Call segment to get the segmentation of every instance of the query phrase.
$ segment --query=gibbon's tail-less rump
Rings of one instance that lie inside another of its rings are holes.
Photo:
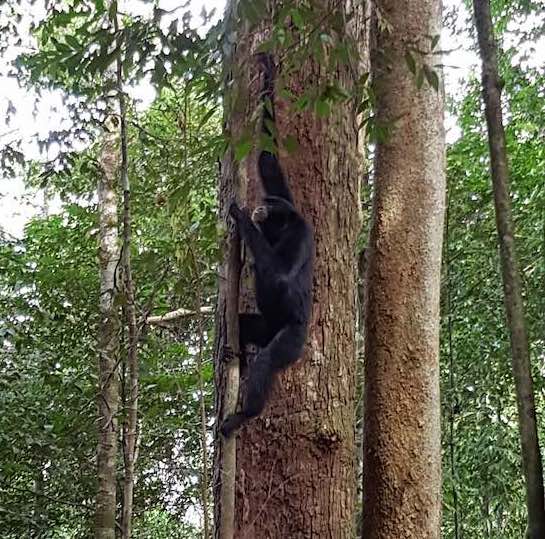
[[[311,311],[314,245],[312,229],[294,206],[294,201],[286,179],[276,155],[264,149],[259,155],[258,168],[265,195],[263,206],[257,208],[251,219],[247,210],[239,208],[235,202],[231,203],[229,213],[236,223],[241,237],[253,255],[254,260],[257,304],[260,314],[240,314],[240,339],[241,351],[248,344],[256,344],[260,351],[249,367],[241,411],[226,418],[221,428],[223,435],[228,437],[245,422],[258,415],[263,411],[278,372],[294,363],[300,356],[304,348]],[[259,54],[258,58],[263,75],[263,89],[262,93],[263,111],[262,131],[265,136],[276,140],[274,97],[275,65],[271,55]]]

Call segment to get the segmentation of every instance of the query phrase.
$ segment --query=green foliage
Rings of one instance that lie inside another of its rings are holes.
[[[97,221],[94,193],[98,173],[93,148],[73,161],[72,173],[50,174],[47,179],[50,193],[60,193],[64,201],[60,214],[31,220],[21,241],[0,243],[0,326],[5,342],[0,358],[0,407],[0,525],[7,539],[24,536],[31,525],[37,531],[50,530],[51,537],[89,537],[95,485],[96,346],[98,306]],[[217,173],[216,158],[220,142],[218,114],[188,92],[166,90],[145,115],[132,115],[129,124],[130,177],[133,190],[134,243],[133,268],[140,310],[152,299],[153,314],[184,307],[193,309],[197,302],[212,305],[215,297],[217,245],[215,180]],[[140,454],[135,502],[135,526],[139,537],[196,537],[197,531],[186,523],[186,512],[198,506],[201,460],[197,366],[198,330],[195,320],[187,320],[169,329],[149,330],[141,345]],[[209,413],[212,405],[211,318],[205,321],[203,360],[206,405]],[[35,494],[37,477],[42,479],[44,495]]]
[[[144,513],[135,527],[133,535],[135,539],[177,539],[181,538],[188,539],[199,539],[201,535],[200,531],[193,526],[182,524],[171,517],[167,511],[153,510]]]
[[[477,83],[473,81],[467,85],[467,96],[461,104],[459,121],[463,130],[462,137],[448,149],[449,205],[448,233],[446,237],[445,256],[448,267],[445,271],[442,338],[443,364],[442,375],[444,415],[443,432],[445,473],[444,484],[444,537],[454,537],[454,491],[457,497],[458,517],[462,536],[518,538],[524,536],[526,521],[524,482],[522,478],[516,404],[511,370],[509,344],[505,320],[491,187],[488,169],[488,148]],[[543,210],[545,199],[540,172],[545,165],[545,155],[539,133],[545,118],[542,90],[545,79],[536,72],[524,72],[504,62],[504,70],[508,149],[510,161],[513,209],[517,230],[517,246],[525,287],[527,321],[532,342],[532,359],[539,416],[543,410],[543,375],[541,365],[543,353],[543,302],[541,290],[545,277],[543,230]],[[545,434],[540,420],[540,438]],[[454,451],[454,469],[450,452]]]
[[[89,232],[94,223],[93,216],[84,209],[69,207],[64,217],[33,221],[27,228],[26,241],[3,245],[0,257],[3,270],[0,282],[2,297],[0,309],[4,340],[0,363],[0,405],[3,411],[0,421],[0,497],[4,511],[0,516],[5,537],[20,537],[27,528],[46,529],[45,523],[50,519],[61,529],[74,521],[84,525],[89,515],[88,493],[92,489],[94,480],[89,472],[96,445],[94,434],[94,403],[96,382],[93,370],[93,353],[96,315],[89,309],[97,298],[95,290],[98,284],[93,250],[82,245],[82,238],[90,239]],[[48,499],[33,495],[38,479],[45,484],[43,495]],[[43,508],[38,519],[35,506]]]

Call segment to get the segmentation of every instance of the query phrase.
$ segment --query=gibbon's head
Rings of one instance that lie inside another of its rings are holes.
[[[269,213],[268,209],[266,205],[262,205],[257,207],[256,207],[253,212],[251,218],[254,223],[258,226],[266,220],[269,214]]]
[[[253,222],[261,231],[269,243],[269,244],[274,245],[280,240],[286,231],[289,224],[290,216],[286,214],[280,214],[271,210],[267,205],[262,205],[255,208],[251,217]]]

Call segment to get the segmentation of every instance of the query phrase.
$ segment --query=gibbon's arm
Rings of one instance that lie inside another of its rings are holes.
[[[287,180],[281,168],[277,157],[273,154],[267,151],[262,151],[259,157],[258,166],[259,164],[259,171],[264,189],[267,196],[274,196],[282,198],[293,204],[293,198],[288,185]]]
[[[277,146],[276,134],[275,113],[274,85],[276,73],[276,68],[273,57],[269,54],[263,53],[259,53],[258,58],[260,68],[263,74],[263,80],[261,97],[262,105],[262,133],[266,136],[271,138],[274,147]],[[285,199],[293,204],[293,199],[286,178],[281,169],[277,156],[267,150],[263,150],[259,156],[258,167],[266,195],[278,196]]]

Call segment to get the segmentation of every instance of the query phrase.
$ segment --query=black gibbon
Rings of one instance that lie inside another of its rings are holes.
[[[242,239],[250,250],[254,259],[257,304],[260,314],[240,314],[240,337],[241,351],[248,344],[255,344],[260,348],[254,361],[249,365],[245,392],[241,411],[226,418],[221,427],[222,434],[228,437],[246,421],[261,414],[265,406],[277,373],[294,363],[300,356],[304,347],[311,312],[314,246],[313,233],[311,228],[294,206],[293,198],[277,157],[274,153],[264,150],[259,155],[258,168],[265,194],[264,204],[256,209],[251,218],[247,210],[239,208],[235,202],[230,203],[229,214],[235,221]],[[265,134],[274,138],[274,84],[275,66],[271,55],[260,54],[258,58],[263,72],[263,114],[262,129]]]

